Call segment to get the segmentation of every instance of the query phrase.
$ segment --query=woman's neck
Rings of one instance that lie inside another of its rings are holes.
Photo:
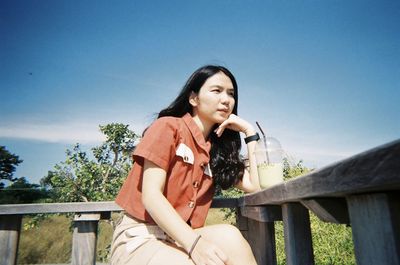
[[[207,139],[214,125],[215,124],[210,124],[201,120],[199,116],[195,115],[191,117],[193,118],[193,119],[203,134],[205,140],[206,139]]]

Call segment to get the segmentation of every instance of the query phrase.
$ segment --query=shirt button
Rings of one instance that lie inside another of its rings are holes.
[[[190,201],[188,204],[189,207],[192,208],[195,206],[195,202],[194,201]]]
[[[193,183],[193,187],[196,188],[200,187],[199,186],[199,181],[194,181]]]
[[[186,163],[189,159],[188,156],[184,156],[183,159]]]

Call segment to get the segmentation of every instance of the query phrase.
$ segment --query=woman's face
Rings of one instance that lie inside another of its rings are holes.
[[[211,125],[219,124],[226,120],[232,112],[235,104],[234,93],[234,88],[232,82],[229,77],[222,72],[218,72],[218,73],[208,78],[201,88],[197,94],[193,93],[190,98],[190,103],[193,107],[193,115],[196,116],[196,115],[204,122],[206,122]]]

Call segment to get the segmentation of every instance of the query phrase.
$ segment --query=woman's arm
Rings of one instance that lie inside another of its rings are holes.
[[[166,182],[166,171],[150,161],[145,160],[144,165],[144,170],[142,188],[142,200],[146,210],[157,224],[164,231],[175,240],[188,252],[199,235],[182,219],[163,194],[164,187]],[[205,264],[208,260],[212,260],[216,264],[223,264],[226,262],[227,258],[223,252],[217,247],[206,241],[205,239],[201,238],[198,242],[192,254],[192,260],[197,264]]]
[[[238,188],[246,192],[253,192],[261,190],[260,184],[259,183],[259,179],[255,155],[254,153],[257,142],[256,141],[252,141],[247,144],[248,157],[249,163],[249,167],[245,169],[244,174],[242,180],[235,186]],[[254,133],[247,136],[246,134],[246,137],[256,134]]]
[[[253,192],[257,191],[261,189],[259,182],[256,160],[254,152],[257,143],[256,141],[252,141],[247,144],[247,148],[249,163],[249,169],[245,169],[244,175],[242,180],[235,186],[238,188],[246,192]],[[248,137],[256,134],[254,127],[248,122],[232,113],[228,119],[223,122],[217,129],[215,132],[218,136],[222,135],[223,131],[227,128],[236,131],[244,133],[246,137]]]

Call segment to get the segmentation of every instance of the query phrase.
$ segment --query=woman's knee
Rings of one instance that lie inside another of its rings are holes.
[[[247,244],[247,242],[242,235],[238,228],[232,225],[226,224],[220,224],[214,226],[204,227],[203,231],[201,232],[204,237],[209,240],[213,241],[219,245],[223,245],[231,247],[229,248],[239,247],[239,248]]]
[[[227,224],[221,224],[221,228],[222,234],[224,240],[231,240],[235,241],[240,240],[244,240],[244,239],[239,229],[235,226]]]
[[[249,244],[243,236],[238,228],[234,226],[226,224],[217,224],[219,225],[206,226],[202,228],[198,229],[198,232],[207,240],[215,244],[220,247],[223,252],[228,256],[228,265],[234,265],[241,264],[252,265],[256,264],[252,251]]]

